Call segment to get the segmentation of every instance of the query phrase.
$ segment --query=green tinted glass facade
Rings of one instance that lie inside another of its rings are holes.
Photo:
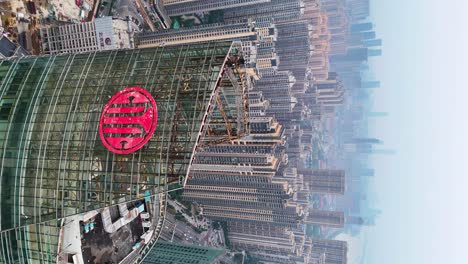
[[[239,133],[239,120],[237,104],[244,94],[239,88],[242,81],[231,59],[237,57],[237,47],[228,42],[134,50],[127,50],[26,58],[0,61],[0,263],[27,263],[31,262],[44,263],[55,262],[60,227],[57,223],[57,219],[111,205],[122,199],[129,201],[143,197],[144,193],[157,194],[182,187],[198,143],[203,142],[200,138],[209,134],[220,135],[222,130],[230,130],[229,135]],[[152,93],[158,107],[158,124],[152,139],[141,149],[129,155],[117,155],[107,150],[100,141],[98,127],[101,111],[113,94],[129,86],[140,86]],[[222,114],[213,112],[221,108]],[[214,123],[209,129],[209,120]]]
[[[145,257],[141,263],[144,264],[209,264],[213,263],[216,259],[224,253],[224,250],[198,246],[175,243],[164,242],[160,241],[155,246]]]

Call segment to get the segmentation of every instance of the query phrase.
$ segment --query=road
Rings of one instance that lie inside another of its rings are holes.
[[[150,28],[152,32],[156,31],[156,28],[151,20],[148,15],[145,8],[145,4],[140,0],[135,0],[135,3],[137,8],[144,19],[146,23]]]
[[[206,233],[206,232],[199,234],[190,226],[186,223],[176,220],[174,214],[167,213],[165,222],[163,228],[163,230],[161,235],[164,240],[176,242],[195,244],[201,245],[204,244],[204,239],[202,239]]]
[[[195,227],[198,227],[206,224],[206,220],[204,221],[198,221],[195,219],[184,213],[184,210],[187,210],[187,208],[175,200],[170,200],[169,198],[168,203],[172,206],[178,211],[182,213],[185,218],[189,223]]]

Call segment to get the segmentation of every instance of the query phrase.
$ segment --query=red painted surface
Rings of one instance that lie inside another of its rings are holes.
[[[101,115],[99,125],[99,134],[102,142],[107,149],[112,152],[118,154],[129,154],[134,152],[143,147],[150,139],[156,128],[158,115],[156,103],[150,93],[141,87],[128,87],[114,94],[105,107]]]

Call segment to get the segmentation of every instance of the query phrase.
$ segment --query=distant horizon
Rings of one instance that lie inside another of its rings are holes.
[[[467,37],[463,26],[468,24],[467,17],[464,13],[468,6],[466,1],[381,1],[371,0],[371,19],[383,41],[383,56],[371,60],[371,68],[377,79],[381,81],[381,88],[373,91],[374,104],[372,111],[389,113],[386,117],[376,120],[370,132],[372,136],[382,139],[386,148],[395,149],[397,155],[385,156],[373,156],[376,171],[372,186],[379,196],[379,206],[382,210],[375,227],[369,227],[362,239],[366,247],[365,256],[359,264],[432,263],[462,263],[466,258],[464,251],[464,239],[468,234],[466,226],[467,214],[462,211],[467,197],[463,188],[467,185],[467,167],[462,165],[467,154],[468,142],[464,136],[468,134],[464,113],[468,113],[467,105],[463,102],[467,94],[461,72],[467,69]]]

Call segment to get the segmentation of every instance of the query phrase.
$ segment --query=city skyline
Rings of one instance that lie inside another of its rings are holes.
[[[373,161],[377,175],[370,188],[375,192],[375,204],[382,210],[375,227],[369,227],[355,242],[368,241],[361,244],[363,258],[356,257],[351,263],[365,264],[380,263],[464,263],[464,241],[468,234],[466,213],[460,210],[467,199],[465,190],[467,170],[464,166],[468,141],[463,137],[468,131],[463,115],[468,110],[463,100],[466,91],[462,72],[467,69],[468,54],[465,48],[468,42],[463,26],[468,23],[463,12],[468,6],[465,1],[373,1],[371,3],[371,19],[375,22],[377,31],[384,40],[382,57],[371,61],[374,76],[381,81],[381,88],[374,91],[373,112],[389,112],[381,117],[376,117],[370,133],[383,140],[386,147],[396,149],[396,154],[388,156],[374,156]]]
[[[464,114],[468,113],[462,72],[468,68],[468,41],[463,28],[468,22],[463,13],[468,6],[460,0],[439,1],[317,0],[103,0],[99,1],[35,0],[27,2],[1,1],[0,52],[0,263],[66,263],[173,263],[352,264],[461,263],[467,230],[464,210],[468,140],[464,137],[468,132]]]

